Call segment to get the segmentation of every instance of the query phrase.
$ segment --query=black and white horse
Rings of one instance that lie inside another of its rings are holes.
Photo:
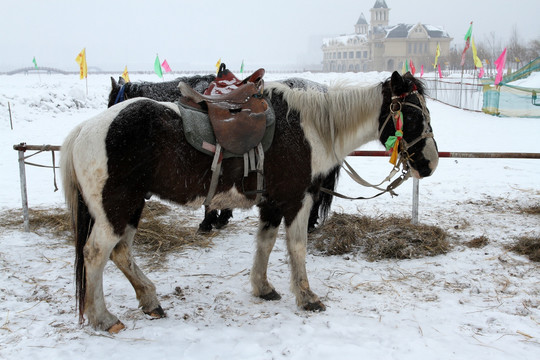
[[[119,78],[118,83],[111,77],[111,89],[108,100],[108,108],[123,101],[137,97],[144,97],[159,101],[177,102],[181,95],[181,92],[178,87],[179,82],[186,83],[195,90],[202,93],[207,89],[211,82],[215,79],[214,75],[197,75],[190,77],[182,77],[174,80],[163,82],[125,82],[123,78]],[[311,231],[315,229],[316,225],[325,221],[329,213],[333,197],[327,193],[320,193],[315,200],[308,222],[308,230]],[[199,224],[199,230],[205,232],[211,231],[213,226],[218,229],[228,224],[229,220],[232,216],[232,209],[222,209],[218,214],[218,210],[210,210],[205,208],[204,220]],[[316,88],[323,92],[328,90],[326,86],[305,79],[295,78],[279,81],[279,82],[293,89],[301,89]],[[321,186],[332,191],[334,190],[338,180],[340,167],[338,165],[327,174]]]
[[[267,269],[270,253],[275,243],[280,223],[284,222],[291,273],[291,287],[299,307],[313,311],[325,311],[325,306],[310,288],[305,265],[308,217],[322,181],[351,151],[372,140],[385,141],[396,133],[393,113],[401,110],[403,117],[403,135],[401,155],[410,167],[413,176],[420,178],[431,175],[438,164],[438,155],[424,98],[424,88],[421,81],[409,75],[401,76],[396,71],[388,81],[367,87],[332,87],[327,92],[293,89],[280,83],[267,84],[265,94],[277,117],[273,143],[265,154],[264,169],[266,188],[260,203],[255,204],[255,196],[242,194],[242,180],[247,188],[256,188],[256,173],[243,180],[243,160],[239,158],[224,159],[222,163],[223,172],[211,207],[245,208],[257,205],[261,214],[256,239],[257,246],[250,275],[253,295],[268,300],[277,300],[281,297],[267,279]],[[73,219],[76,248],[76,287],[80,321],[86,315],[91,327],[116,333],[124,327],[117,317],[108,311],[105,304],[102,281],[104,267],[109,257],[126,276],[134,288],[142,311],[154,317],[164,317],[154,285],[137,266],[132,256],[131,246],[145,202],[145,195],[150,193],[181,205],[200,206],[206,197],[211,179],[211,158],[187,144],[183,131],[181,116],[176,104],[136,98],[124,102],[78,125],[68,136],[62,146],[61,168],[66,199]]]

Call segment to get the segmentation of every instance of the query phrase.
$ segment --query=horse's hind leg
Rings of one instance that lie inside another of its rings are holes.
[[[300,210],[293,219],[285,219],[293,221],[285,221],[291,225],[286,226],[286,237],[287,245],[291,267],[291,288],[296,297],[297,304],[305,310],[316,311],[323,311],[327,308],[319,299],[317,295],[311,291],[308,280],[305,261],[307,250],[307,226],[309,214],[312,207],[313,201],[311,195],[306,195]]]
[[[224,226],[228,224],[229,220],[233,215],[232,213],[232,209],[222,209],[219,215],[216,220],[213,224],[216,229],[220,229],[224,227]]]
[[[120,241],[114,248],[111,255],[111,259],[128,279],[134,288],[136,296],[139,301],[139,305],[146,314],[156,318],[160,318],[166,316],[157,298],[155,286],[144,274],[136,264],[131,251],[133,240],[136,230],[133,226],[128,225]]]
[[[280,212],[266,203],[260,204],[260,221],[257,236],[257,247],[253,265],[251,272],[251,282],[254,295],[267,300],[279,300],[281,297],[274,288],[268,281],[267,276],[267,272],[269,257],[275,243],[282,216]]]
[[[104,299],[103,288],[103,270],[113,249],[120,239],[118,236],[114,235],[112,228],[106,220],[101,221],[98,218],[92,229],[92,231],[84,248],[84,258],[86,277],[85,313],[89,322],[95,329],[104,330],[115,333],[123,329],[124,325],[112,314],[107,310]]]

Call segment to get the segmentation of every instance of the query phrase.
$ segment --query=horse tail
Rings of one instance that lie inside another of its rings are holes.
[[[321,192],[320,195],[320,199],[319,216],[321,220],[321,225],[327,220],[330,210],[333,198],[333,196],[327,193]],[[329,190],[334,191],[338,181],[340,173],[340,166],[337,166],[330,171],[330,172],[324,179],[321,186]]]
[[[85,301],[86,291],[86,279],[83,250],[93,226],[94,221],[82,196],[79,186],[73,162],[73,154],[75,142],[82,128],[79,126],[68,135],[61,148],[61,173],[64,193],[71,220],[72,227],[75,243],[75,269],[76,291],[76,303],[79,313],[79,320],[81,324],[84,320]]]

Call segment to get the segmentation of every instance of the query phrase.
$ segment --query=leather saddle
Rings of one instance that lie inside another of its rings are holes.
[[[265,133],[266,127],[266,117],[265,112],[269,107],[263,97],[264,83],[263,79],[264,69],[259,69],[249,77],[242,81],[236,78],[230,71],[226,69],[225,64],[221,64],[220,71],[216,79],[202,95],[185,83],[180,83],[179,87],[182,94],[180,104],[202,111],[207,112],[217,141],[224,149],[232,153],[241,155],[248,152],[260,143]]]

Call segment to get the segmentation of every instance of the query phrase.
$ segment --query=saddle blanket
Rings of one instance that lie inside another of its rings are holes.
[[[177,102],[178,107],[182,118],[184,133],[189,144],[198,150],[208,155],[213,156],[215,151],[216,141],[214,133],[208,114],[199,110],[194,109]],[[266,130],[263,138],[261,142],[265,153],[272,144],[275,128],[275,115],[271,106],[265,111],[266,119]],[[223,153],[223,158],[240,157],[244,156],[232,153],[225,150]]]

